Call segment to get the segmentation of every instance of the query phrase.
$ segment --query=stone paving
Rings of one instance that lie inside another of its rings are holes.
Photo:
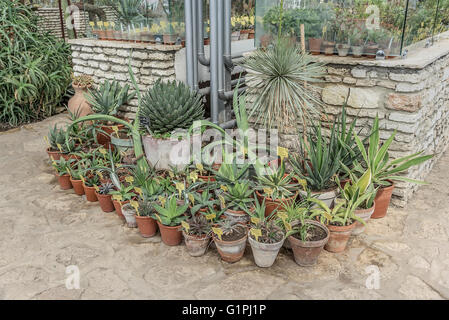
[[[365,234],[351,240],[348,248],[344,253],[334,254],[323,251],[316,267],[304,268],[296,265],[290,252],[283,249],[272,268],[260,269],[253,263],[250,247],[240,262],[233,264],[223,263],[215,249],[209,249],[205,257],[191,258],[183,246],[168,247],[161,243],[160,238],[144,239],[134,230],[126,228],[115,214],[103,213],[97,204],[90,204],[70,191],[60,190],[47,157],[43,138],[50,125],[66,120],[63,114],[41,122],[0,134],[0,174],[2,186],[0,200],[0,299],[445,299],[449,298],[449,250],[448,246],[449,224],[449,153],[442,157],[428,178],[431,185],[421,187],[404,210],[391,208],[386,218],[370,221]],[[80,290],[66,290],[66,266],[76,265],[80,269],[81,281]],[[379,288],[373,287],[376,267],[380,270]]]

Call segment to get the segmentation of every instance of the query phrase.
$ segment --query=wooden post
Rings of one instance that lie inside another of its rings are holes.
[[[301,46],[302,53],[304,54],[306,52],[305,41],[305,29],[304,24],[301,24],[300,27]]]
[[[62,7],[61,0],[58,0],[59,12],[60,22],[61,26],[62,38],[64,41],[65,39],[64,22],[63,19]]]

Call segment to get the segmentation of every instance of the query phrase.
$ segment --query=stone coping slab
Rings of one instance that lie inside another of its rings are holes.
[[[166,52],[171,51],[177,51],[182,49],[182,45],[167,45],[159,44],[137,43],[129,42],[125,41],[105,40],[99,40],[87,38],[83,38],[79,39],[72,39],[68,40],[68,44],[92,47],[120,48],[125,49],[136,49],[143,50],[141,49],[160,51]]]

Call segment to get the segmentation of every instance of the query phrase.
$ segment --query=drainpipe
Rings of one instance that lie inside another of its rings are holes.
[[[204,48],[204,24],[203,19],[204,21],[203,12],[203,0],[196,0],[197,2],[197,7],[196,5],[197,13],[197,17],[198,21],[197,26],[198,40],[197,44],[198,52],[197,57],[198,55],[198,60],[202,65],[206,66],[210,66],[210,59],[207,59],[205,55]]]
[[[193,23],[191,28],[193,37],[192,38],[193,42],[192,45],[192,49],[193,71],[193,89],[197,92],[199,88],[198,81],[198,58],[197,60],[198,40],[199,42],[197,31],[198,27],[198,16],[197,5],[198,1],[196,0],[191,0],[192,2],[192,23]]]
[[[224,16],[225,14],[224,23],[224,54],[223,54],[225,66],[231,73],[234,67],[234,63],[232,62],[231,49],[231,33],[232,28],[231,23],[231,19],[232,11],[231,13],[232,4],[232,0],[224,0]]]
[[[211,41],[210,52],[211,50],[210,59],[210,82],[211,94],[210,92],[211,110],[212,122],[218,125],[219,115],[219,105],[218,88],[219,74],[218,53],[218,26],[217,22],[218,14],[217,16],[218,10],[217,1],[223,1],[221,0],[210,0],[210,37]]]
[[[190,88],[194,89],[194,67],[193,46],[193,26],[194,20],[193,22],[192,7],[192,0],[185,0],[185,18],[186,40],[186,73],[187,83]]]

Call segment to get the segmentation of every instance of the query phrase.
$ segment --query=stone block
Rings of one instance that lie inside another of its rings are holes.
[[[367,76],[367,70],[362,68],[353,68],[351,71],[352,76],[355,78],[366,78]]]
[[[392,93],[388,95],[386,103],[386,108],[394,110],[411,112],[415,112],[421,109],[422,103],[422,95],[418,94],[414,94],[410,95],[396,93]]]
[[[346,100],[347,97],[349,92],[349,88],[347,86],[341,85],[328,85],[323,89],[322,94],[322,99],[326,104],[335,105],[343,105]]]
[[[351,88],[350,95],[348,101],[348,105],[354,108],[361,109],[376,109],[380,108],[382,104],[382,100],[384,96],[384,92],[377,88]]]

